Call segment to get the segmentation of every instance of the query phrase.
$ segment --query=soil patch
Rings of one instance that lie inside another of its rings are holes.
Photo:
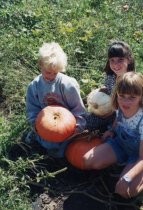
[[[48,176],[42,179],[38,182],[32,181],[28,183],[31,189],[32,206],[33,210],[97,210],[135,210],[139,209],[142,204],[142,198],[140,197],[132,199],[123,199],[118,195],[114,193],[114,188],[116,183],[118,179],[118,175],[121,171],[123,167],[114,166],[105,170],[99,171],[91,170],[93,171],[84,171],[77,169],[71,165],[64,158],[60,159],[52,158],[48,156],[46,151],[37,144],[34,143],[33,145],[17,144],[12,147],[9,152],[9,156],[12,160],[16,160],[20,156],[29,156],[34,154],[32,153],[39,153],[45,157],[37,163],[36,168],[30,169],[27,173],[29,177],[33,177],[42,170],[47,172]]]

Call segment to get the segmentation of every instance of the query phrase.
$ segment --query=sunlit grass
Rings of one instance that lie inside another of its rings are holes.
[[[23,158],[13,161],[9,159],[9,150],[15,144],[21,142],[22,134],[28,129],[28,125],[26,121],[25,110],[25,96],[28,83],[39,73],[37,62],[38,49],[43,42],[55,41],[60,43],[68,56],[68,67],[67,74],[76,78],[80,84],[82,98],[86,99],[87,94],[94,88],[100,86],[103,80],[103,70],[106,60],[106,51],[110,40],[115,39],[120,39],[129,43],[134,53],[136,61],[137,71],[143,72],[143,22],[142,24],[143,14],[142,12],[143,6],[142,0],[125,1],[123,0],[73,0],[69,1],[65,0],[34,0],[30,1],[24,0],[1,0],[0,7],[0,24],[1,28],[0,35],[0,44],[1,48],[0,57],[0,158],[1,167],[0,172],[0,209],[9,210],[29,210],[33,207],[31,205],[32,199],[26,178],[26,170],[32,166],[29,163],[29,159]],[[30,160],[34,160],[35,156],[30,155]]]

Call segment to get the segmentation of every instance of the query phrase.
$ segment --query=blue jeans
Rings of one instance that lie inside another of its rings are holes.
[[[35,139],[40,145],[46,149],[47,149],[47,151],[49,155],[57,158],[61,158],[64,157],[65,150],[67,146],[71,141],[72,140],[67,141],[69,140],[64,140],[66,141],[58,143],[47,141],[46,141],[42,139],[37,135],[36,134],[36,139]]]

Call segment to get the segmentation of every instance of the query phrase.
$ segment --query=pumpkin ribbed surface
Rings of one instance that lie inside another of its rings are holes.
[[[36,120],[36,124],[35,124],[37,132],[42,139],[54,142],[61,142],[65,140],[71,136],[74,133],[76,125],[76,120],[74,116],[70,111],[63,107],[57,106],[47,106],[39,113]]]

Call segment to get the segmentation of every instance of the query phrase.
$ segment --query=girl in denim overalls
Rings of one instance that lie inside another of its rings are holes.
[[[90,151],[85,154],[84,158],[87,169],[102,169],[116,163],[125,164],[125,168],[121,174],[115,188],[115,192],[126,198],[134,197],[142,191],[143,191],[143,77],[141,74],[133,72],[126,73],[118,79],[112,98],[114,108],[117,109],[117,116],[115,121],[110,129],[104,133],[103,138],[106,142],[99,146],[90,150]]]

